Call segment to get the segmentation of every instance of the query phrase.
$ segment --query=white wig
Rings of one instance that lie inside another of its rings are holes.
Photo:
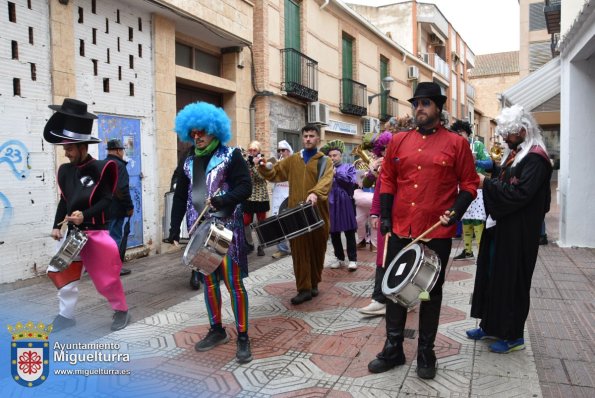
[[[526,112],[522,106],[518,105],[514,105],[510,107],[502,109],[500,115],[496,119],[497,123],[496,132],[504,138],[510,134],[519,134],[523,128],[526,132],[526,137],[522,145],[522,149],[518,152],[512,165],[515,166],[528,154],[532,147],[539,146],[547,153],[547,149],[543,140],[539,126],[529,112]],[[508,148],[502,159],[502,165],[506,160],[510,151]]]

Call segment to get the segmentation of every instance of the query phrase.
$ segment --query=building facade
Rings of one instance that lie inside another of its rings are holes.
[[[357,5],[349,5],[355,10],[361,14],[403,47],[412,53],[432,70],[431,80],[440,85],[444,93],[448,98],[445,108],[450,114],[451,119],[465,119],[474,124],[475,88],[471,83],[469,74],[475,65],[475,55],[462,38],[440,11],[436,5],[412,0],[376,7]]]
[[[595,167],[595,158],[592,154],[595,143],[595,113],[592,108],[595,101],[595,77],[593,73],[595,69],[595,1],[564,0],[561,5],[561,31],[563,39],[560,44],[561,92],[561,111],[560,160],[559,198],[560,216],[560,234],[559,245],[567,246],[595,247],[595,235],[592,231],[592,226],[595,221],[595,212],[591,201],[595,193],[595,181],[592,171]]]
[[[101,159],[105,155],[105,144],[109,138],[121,138],[125,145],[135,210],[128,244],[145,253],[161,252],[163,204],[179,155],[187,149],[180,148],[173,127],[177,110],[191,101],[205,100],[223,107],[233,121],[234,143],[246,145],[249,139],[249,104],[252,88],[250,68],[243,67],[249,60],[247,48],[252,45],[253,5],[250,1],[180,0],[71,0],[67,2],[56,0],[0,0],[0,7],[4,10],[0,27],[0,42],[9,55],[0,58],[0,63],[5,73],[0,80],[0,104],[3,116],[0,120],[0,167],[5,169],[0,175],[0,252],[4,266],[0,271],[0,283],[26,279],[44,274],[49,260],[56,249],[56,243],[49,237],[59,195],[54,176],[58,166],[66,161],[59,146],[50,145],[42,139],[43,127],[53,112],[46,105],[61,104],[64,97],[76,98],[86,102],[90,111],[98,115],[93,134],[102,138],[102,144],[90,146],[90,154]]]

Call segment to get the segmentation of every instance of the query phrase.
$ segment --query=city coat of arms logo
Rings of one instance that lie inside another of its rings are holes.
[[[34,387],[39,385],[47,379],[49,372],[49,335],[54,327],[51,324],[46,326],[42,323],[35,324],[30,321],[24,325],[20,322],[13,326],[9,324],[8,329],[12,336],[11,347],[11,372],[13,380],[22,385],[28,387]]]

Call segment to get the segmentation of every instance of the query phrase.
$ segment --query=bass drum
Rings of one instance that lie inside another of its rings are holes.
[[[441,262],[437,254],[425,245],[416,243],[398,253],[386,270],[382,283],[382,292],[389,299],[396,303],[408,308],[416,305],[420,300],[420,293],[425,292],[429,292],[434,286],[439,276],[441,268]]]
[[[233,240],[233,232],[225,227],[224,225],[218,222],[202,222],[196,229],[186,247],[183,257],[183,263],[190,268],[205,275],[209,275],[217,269],[226,255]]]

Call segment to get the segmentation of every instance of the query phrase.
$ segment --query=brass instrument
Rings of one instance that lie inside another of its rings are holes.
[[[501,144],[502,143],[495,141],[489,152],[489,154],[494,163],[500,163],[502,158],[503,152],[503,150]]]
[[[358,145],[352,149],[351,155],[357,156],[360,158],[354,161],[354,167],[358,170],[369,171],[371,162],[370,157],[366,151],[362,149],[361,145]]]

